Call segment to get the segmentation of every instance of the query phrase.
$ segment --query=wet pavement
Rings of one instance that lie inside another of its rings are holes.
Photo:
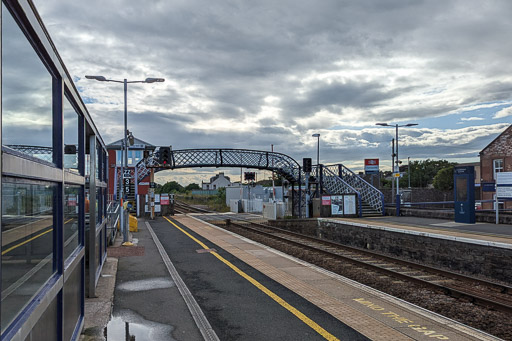
[[[138,341],[201,340],[202,336],[194,322],[184,301],[169,273],[147,229],[141,227],[144,222],[139,219],[139,230],[132,240],[136,246],[120,246],[121,242],[117,240],[113,247],[109,247],[109,255],[114,257],[108,257],[99,280],[97,290],[97,298],[86,298],[86,307],[84,328],[80,340],[84,341],[123,340]]]
[[[138,240],[137,247],[144,248],[144,252],[131,256],[129,253],[119,258],[114,296],[112,318],[106,328],[107,340],[132,340],[137,341],[150,340],[154,341],[163,340],[201,340],[202,336],[198,330],[180,293],[170,275],[148,231],[144,226],[143,220],[139,219],[139,231],[135,234]]]

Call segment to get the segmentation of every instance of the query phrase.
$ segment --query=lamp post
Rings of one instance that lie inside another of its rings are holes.
[[[396,154],[395,152],[396,160],[395,158],[396,168],[394,164],[393,167],[393,171],[394,175],[396,178],[396,216],[400,216],[400,204],[399,183],[399,162],[398,149],[399,151],[398,144],[399,146],[398,139],[398,128],[401,127],[409,127],[419,125],[415,123],[410,123],[403,125],[399,125],[397,124],[391,125],[387,123],[376,123],[376,125],[388,127],[395,127],[396,131],[396,137],[395,135],[396,145]]]
[[[318,133],[316,133],[311,136],[313,137],[317,137],[317,158],[316,177],[316,191],[319,198],[321,196],[318,190],[319,190],[319,144],[320,134]]]
[[[124,174],[124,168],[128,169],[128,149],[127,132],[128,134],[127,125],[127,83],[148,83],[163,82],[166,80],[162,78],[147,78],[142,81],[129,81],[126,79],[122,80],[118,80],[108,79],[103,76],[94,76],[86,75],[86,79],[91,79],[99,81],[107,82],[124,83],[124,136],[122,145],[122,149],[124,153],[124,159],[121,165],[121,179]],[[120,196],[121,212],[121,221],[120,223],[123,234],[123,245],[130,245],[128,238],[128,231],[125,217],[125,210],[123,201],[125,194],[121,187],[120,189],[123,194]]]

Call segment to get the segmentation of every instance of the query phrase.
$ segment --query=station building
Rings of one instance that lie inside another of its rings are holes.
[[[84,295],[94,296],[96,284],[106,257],[108,221],[107,198],[107,148],[31,0],[3,0],[1,8],[1,109],[0,113],[2,152],[0,163],[2,175],[0,179],[1,209],[1,245],[0,268],[2,300],[0,304],[1,340],[77,340],[84,324]]]
[[[499,135],[480,152],[481,185],[482,195],[482,200],[495,200],[496,194],[495,188],[496,178],[496,174],[500,172],[512,172],[512,124]],[[485,202],[481,205],[483,209],[494,209],[494,203],[490,202]],[[512,209],[512,202],[506,202],[499,207],[501,208]]]
[[[141,204],[139,198],[148,194],[150,182],[150,178],[149,174],[143,177],[141,181],[137,181],[140,175],[139,170],[136,166],[144,157],[144,152],[154,150],[155,146],[137,138],[133,138],[133,144],[128,148],[127,155],[127,169],[123,167],[124,171],[129,174],[130,184],[130,193],[128,193],[128,199],[132,204],[132,209],[139,217],[143,213]],[[108,193],[110,199],[118,200],[122,180],[121,173],[121,165],[124,165],[122,146],[123,138],[106,146],[108,153],[109,166],[108,167]]]

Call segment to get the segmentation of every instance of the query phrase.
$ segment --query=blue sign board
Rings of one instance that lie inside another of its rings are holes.
[[[496,190],[496,186],[494,182],[483,182],[482,184],[481,182],[482,191],[485,192],[495,192]]]
[[[455,222],[475,224],[475,201],[474,194],[475,184],[474,178],[475,174],[473,166],[466,166],[462,167],[454,167],[454,192],[455,196],[454,200],[455,206]]]

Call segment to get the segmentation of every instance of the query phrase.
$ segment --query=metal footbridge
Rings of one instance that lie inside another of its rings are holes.
[[[306,189],[306,174],[298,162],[286,154],[274,152],[243,149],[183,149],[170,151],[170,163],[166,168],[160,167],[158,160],[158,151],[138,162],[132,173],[139,183],[150,173],[150,169],[154,168],[156,172],[171,169],[212,167],[241,168],[239,167],[267,170],[274,172],[288,181],[291,186],[291,194],[293,205],[293,214],[301,217],[305,216],[305,209],[306,201],[304,193]],[[314,165],[308,179],[310,184],[318,185],[318,191],[314,194],[318,196],[325,194],[356,194],[358,199],[359,216],[374,214],[384,214],[384,198],[383,193],[342,164],[326,165]],[[13,145],[7,146],[22,153],[42,157],[51,161],[51,148],[34,146]]]
[[[170,169],[212,167],[247,168],[260,169],[272,171],[290,182],[294,214],[298,216],[304,216],[306,201],[303,193],[306,188],[306,174],[298,162],[286,154],[274,152],[243,149],[185,149],[181,150],[171,150],[170,155],[170,164],[165,168],[161,168],[156,153],[149,157],[141,160],[136,167],[135,174],[139,183],[150,173],[150,168],[156,167],[155,171],[160,171]],[[322,165],[314,166],[309,178],[309,183],[318,184],[320,196],[322,193],[331,194],[356,194],[358,199],[359,216],[384,213],[384,196],[381,192],[342,164]]]

